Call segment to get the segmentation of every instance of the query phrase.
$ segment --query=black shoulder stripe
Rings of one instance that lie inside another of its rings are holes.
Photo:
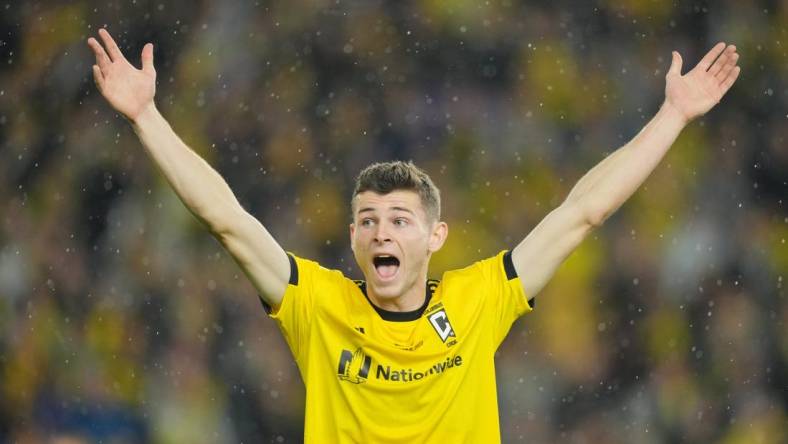
[[[528,300],[529,307],[530,306],[533,310],[535,307],[535,297],[534,297]]]
[[[518,277],[511,256],[511,251],[507,251],[503,257],[503,264],[506,274],[507,280],[511,280]]]
[[[287,254],[290,264],[290,273],[289,284],[296,286],[298,285],[298,270],[296,262],[293,256],[289,254]]]

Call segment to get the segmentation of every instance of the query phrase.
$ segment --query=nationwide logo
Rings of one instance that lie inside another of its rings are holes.
[[[435,363],[425,369],[401,368],[396,368],[389,365],[375,364],[375,379],[387,381],[408,382],[418,381],[425,378],[443,373],[453,368],[463,366],[463,360],[461,355],[453,355]],[[371,357],[365,354],[360,347],[353,352],[344,348],[341,352],[338,367],[338,376],[340,380],[348,381],[357,385],[367,381],[372,363]]]
[[[440,374],[452,368],[461,366],[463,362],[461,355],[454,355],[434,364],[427,369],[420,371],[409,368],[408,369],[402,368],[397,369],[390,366],[376,365],[376,379],[382,379],[388,381],[399,381],[406,382],[417,381],[430,376]]]
[[[363,353],[362,349],[359,347],[352,353],[348,350],[343,349],[340,356],[338,368],[338,375],[339,379],[351,382],[357,384],[365,382],[368,375],[371,363],[371,358]]]

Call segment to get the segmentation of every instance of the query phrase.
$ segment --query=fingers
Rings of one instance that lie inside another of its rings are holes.
[[[142,63],[142,70],[148,72],[154,72],[153,61],[153,46],[151,43],[147,43],[144,47],[142,51],[141,57]]]
[[[92,70],[93,68],[94,81],[96,85],[99,92],[103,93],[104,87],[104,77],[98,65],[93,65]]]
[[[725,48],[725,43],[721,42],[713,47],[701,60],[696,66],[704,71],[707,71],[717,57],[722,53]]]
[[[739,56],[739,53],[734,53],[728,57],[725,63],[719,70],[715,75],[718,82],[723,82],[728,76],[732,70],[736,67]]]
[[[100,27],[99,34],[103,42],[107,49],[109,56],[112,61],[125,60],[125,59],[122,53],[115,42],[106,29]]]
[[[676,51],[672,51],[672,60],[671,65],[667,74],[670,75],[681,75],[681,73],[683,62],[681,55]]]
[[[106,70],[111,62],[107,54],[104,49],[99,43],[96,39],[91,37],[87,42],[89,46],[93,51],[96,57],[96,61],[99,68],[103,70]]]
[[[739,66],[735,66],[735,67],[731,69],[728,75],[722,82],[720,85],[721,92],[721,96],[724,96],[727,92],[732,86],[738,77],[741,70]]]
[[[707,72],[713,76],[717,76],[726,66],[730,65],[732,59],[736,54],[736,47],[733,45],[728,45],[725,49],[709,68]],[[735,65],[735,59],[734,62]]]

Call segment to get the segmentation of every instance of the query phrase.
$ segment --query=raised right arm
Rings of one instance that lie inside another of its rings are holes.
[[[177,135],[156,108],[154,102],[156,73],[153,67],[153,46],[147,43],[142,52],[142,69],[138,70],[127,61],[108,32],[103,29],[98,31],[104,46],[92,37],[87,42],[97,57],[93,72],[97,87],[113,108],[125,116],[132,124],[146,151],[164,175],[183,203],[208,229],[228,251],[243,270],[265,302],[274,307],[280,304],[289,280],[290,268],[286,253],[259,221],[244,210],[221,175],[186,145]]]

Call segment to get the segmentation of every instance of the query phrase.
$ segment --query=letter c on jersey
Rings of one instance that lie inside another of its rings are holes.
[[[428,316],[431,324],[436,331],[443,342],[445,343],[449,337],[454,337],[455,334],[450,323],[447,315],[444,309],[442,309]]]

